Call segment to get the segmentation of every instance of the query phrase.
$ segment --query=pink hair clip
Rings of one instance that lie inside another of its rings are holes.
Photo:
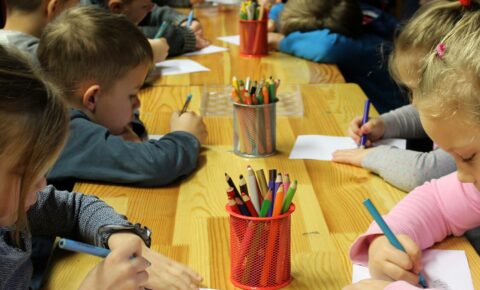
[[[471,0],[459,0],[460,4],[464,7],[469,8],[471,4]]]
[[[441,58],[445,55],[446,49],[446,45],[443,43],[439,43],[436,47],[436,51],[437,55]]]

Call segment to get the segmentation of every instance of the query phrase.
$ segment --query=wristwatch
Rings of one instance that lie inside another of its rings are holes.
[[[108,240],[112,234],[120,232],[130,232],[140,237],[144,242],[149,249],[151,245],[151,239],[152,231],[147,227],[142,227],[142,225],[138,223],[134,224],[124,225],[104,225],[99,228],[98,233],[101,237],[101,243],[103,247],[108,248]]]

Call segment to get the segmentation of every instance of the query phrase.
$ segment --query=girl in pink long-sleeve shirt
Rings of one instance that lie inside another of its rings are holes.
[[[418,109],[422,124],[426,132],[436,144],[452,155],[458,168],[457,172],[433,181],[415,189],[398,204],[384,219],[397,236],[407,252],[400,252],[389,243],[375,223],[371,225],[367,232],[357,239],[350,250],[350,256],[353,262],[368,264],[371,275],[376,280],[367,280],[345,287],[349,290],[358,289],[417,289],[418,274],[422,269],[421,259],[422,251],[450,235],[462,235],[465,231],[480,225],[480,55],[477,50],[480,39],[480,4],[479,0],[465,1],[461,3],[444,1],[447,9],[457,9],[461,6],[461,12],[454,27],[433,50],[431,54],[425,58],[418,89],[413,91],[413,103]],[[401,80],[403,75],[399,69]]]

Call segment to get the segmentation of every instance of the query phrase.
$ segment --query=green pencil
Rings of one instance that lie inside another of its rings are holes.
[[[267,195],[266,195],[262,204],[260,214],[259,216],[262,217],[266,217],[268,214],[269,210],[271,206],[272,200],[272,193],[271,189],[269,189]]]
[[[286,196],[283,203],[282,212],[280,213],[284,213],[287,212],[290,206],[295,193],[297,188],[297,180],[294,180],[294,181],[290,186],[289,188]]]

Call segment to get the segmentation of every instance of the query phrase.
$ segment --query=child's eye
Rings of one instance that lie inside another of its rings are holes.
[[[460,158],[463,160],[461,161],[467,163],[472,161],[473,161],[473,160],[476,155],[477,154],[472,154],[470,157],[466,158]]]

